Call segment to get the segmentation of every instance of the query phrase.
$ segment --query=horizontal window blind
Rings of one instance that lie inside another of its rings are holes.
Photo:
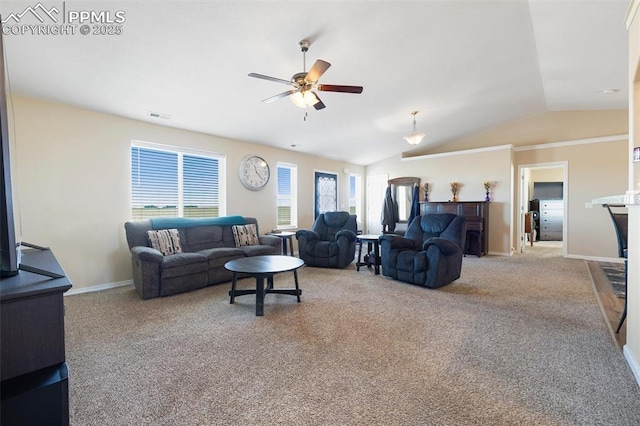
[[[295,192],[296,166],[290,165],[278,164],[277,169],[277,225],[280,227],[295,227],[297,224],[297,201]]]
[[[218,217],[217,207],[219,203],[219,164],[218,159],[183,155],[183,190],[184,212],[183,216],[188,217]]]
[[[178,206],[178,170],[177,153],[166,152],[162,151],[156,151],[133,147],[132,152],[132,206],[136,208],[151,207],[161,208],[169,206]]]
[[[221,181],[221,165],[220,158],[187,154],[177,151],[154,149],[132,145],[131,152],[131,190],[132,218],[136,220],[159,216],[210,217],[218,217],[221,213],[220,207]]]
[[[356,188],[356,176],[350,174],[349,179],[349,213],[352,214],[356,214],[357,199]]]

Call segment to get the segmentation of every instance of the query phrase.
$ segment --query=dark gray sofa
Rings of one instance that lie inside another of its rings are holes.
[[[158,226],[151,220],[125,222],[126,237],[131,252],[134,284],[143,300],[193,290],[214,284],[233,280],[233,273],[223,268],[226,261],[249,256],[281,254],[282,241],[279,237],[267,235],[259,237],[259,245],[236,247],[231,224],[255,224],[259,236],[258,221],[254,218],[235,216],[238,220],[221,225],[199,225],[202,221],[177,218],[175,223],[181,226]],[[158,251],[152,248],[146,231],[173,228],[178,230],[183,253],[164,256]],[[215,218],[223,220],[219,223],[224,223],[224,218]]]

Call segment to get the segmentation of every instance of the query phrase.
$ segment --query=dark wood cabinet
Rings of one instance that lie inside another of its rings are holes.
[[[68,424],[68,403],[67,368],[65,362],[64,313],[63,294],[72,286],[67,277],[53,279],[49,277],[21,270],[18,275],[2,279],[0,286],[0,366],[2,393],[2,424]],[[53,272],[64,276],[64,272],[50,250],[28,250],[23,252],[21,263],[43,270]],[[45,423],[38,422],[46,418]]]
[[[13,299],[9,301],[2,300],[1,318],[2,324],[2,340],[1,357],[2,380],[8,379],[35,371],[47,367],[65,362],[64,333],[63,319],[62,292],[52,292],[29,297]]]
[[[489,202],[482,201],[472,202],[421,202],[421,214],[436,213],[452,213],[457,215],[464,216],[467,220],[467,236],[464,251],[465,254],[474,254],[479,257],[488,253],[489,213]]]

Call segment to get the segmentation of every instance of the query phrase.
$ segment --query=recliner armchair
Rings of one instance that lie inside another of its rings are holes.
[[[431,288],[436,288],[449,284],[460,277],[466,234],[466,218],[448,213],[420,215],[414,219],[403,236],[384,235],[380,237],[382,269],[383,275],[400,281]]]
[[[355,252],[357,228],[356,215],[352,215],[347,212],[327,212],[319,215],[314,222],[311,230],[297,230],[296,235],[298,242],[299,256],[307,265],[320,267],[343,268],[348,265],[354,260]]]

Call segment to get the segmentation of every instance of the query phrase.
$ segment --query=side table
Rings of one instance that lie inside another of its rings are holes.
[[[277,236],[277,237],[281,238],[282,242],[282,254],[287,255],[294,256],[293,243],[293,236],[295,236],[295,232],[286,231],[282,231],[277,233],[267,233],[267,235]]]
[[[379,248],[380,246],[379,239],[380,235],[366,234],[356,236],[356,241],[359,246],[358,257],[356,264],[357,271],[359,271],[360,266],[368,266],[368,263],[364,262],[361,262],[362,248],[363,243],[367,242],[368,252],[370,252],[373,244],[374,248],[374,267],[375,275],[379,275],[380,257],[380,252]]]

